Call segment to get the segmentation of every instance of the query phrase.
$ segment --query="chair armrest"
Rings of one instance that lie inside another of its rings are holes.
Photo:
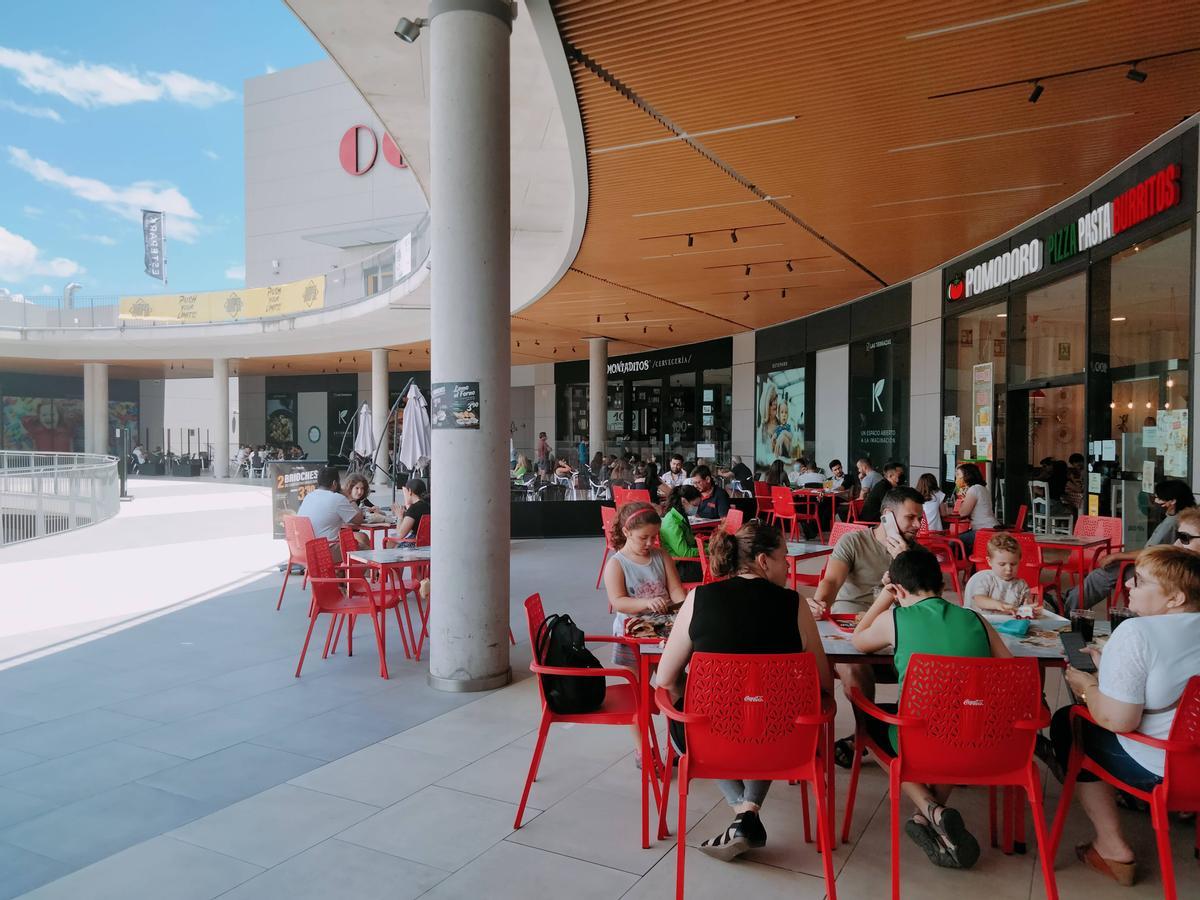
[[[1050,725],[1051,718],[1049,712],[1044,707],[1037,719],[1026,719],[1018,720],[1013,723],[1013,727],[1017,730],[1038,731]]]
[[[887,724],[898,726],[911,726],[920,724],[925,721],[918,717],[894,715],[886,712],[864,696],[859,688],[852,688],[849,695],[852,704],[866,714]]]
[[[1178,752],[1194,750],[1195,745],[1189,742],[1156,739],[1137,732],[1113,732],[1119,736],[1156,749]],[[1103,728],[1086,707],[1078,704],[1071,707],[1071,718],[1081,718]]]
[[[324,583],[337,584],[343,586],[360,586],[366,589],[367,594],[374,596],[374,588],[369,582],[362,578],[345,576],[333,578],[315,577],[309,579],[310,583]]]
[[[799,716],[794,719],[794,723],[798,725],[819,725],[831,722],[836,713],[836,701],[830,696],[826,695],[822,695],[821,700],[821,711],[818,713]]]
[[[541,675],[591,677],[609,677],[620,678],[627,681],[633,686],[637,687],[637,679],[630,670],[622,668],[582,668],[546,666],[536,662],[531,662],[530,667],[531,672]]]
[[[584,639],[585,643],[599,642],[608,643],[624,643],[624,639],[614,635],[597,635],[585,634]]]
[[[708,717],[703,715],[685,713],[675,708],[665,687],[657,687],[655,693],[654,698],[659,709],[668,718],[683,723],[696,723],[707,721]]]

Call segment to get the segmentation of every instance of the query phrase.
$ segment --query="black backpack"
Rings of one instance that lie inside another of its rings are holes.
[[[578,628],[569,616],[556,614],[547,617],[538,629],[535,649],[537,659],[545,666],[575,668],[603,668],[600,662],[584,645],[584,632]],[[603,705],[606,692],[605,680],[600,677],[543,675],[542,686],[547,703],[552,711],[561,714],[581,714],[595,711]]]

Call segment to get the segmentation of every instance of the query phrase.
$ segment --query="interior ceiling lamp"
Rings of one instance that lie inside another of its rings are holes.
[[[750,295],[748,291],[746,291],[743,296],[743,301],[748,301],[750,297]]]
[[[745,276],[749,277],[751,274],[751,268],[748,264],[747,266],[746,264],[744,272]]]
[[[1044,391],[1040,389],[1036,389],[1030,392],[1030,399],[1043,399],[1047,396]]]
[[[786,261],[786,268],[789,273],[794,271],[793,270],[793,266],[791,260]]]
[[[1033,103],[1037,103],[1044,90],[1044,86],[1035,80],[1033,88],[1028,98],[1028,102]]]
[[[420,36],[422,29],[429,24],[429,20],[425,18],[410,19],[407,17],[401,17],[398,22],[394,30],[394,34],[403,41],[410,44],[414,42]]]
[[[787,294],[786,293],[786,288],[782,289],[781,290],[781,299],[786,299]]]
[[[687,234],[687,246],[692,247],[694,243],[694,236],[691,234]]]
[[[731,242],[736,244],[738,241],[737,233],[736,229],[732,229],[730,233]]]
[[[1140,83],[1145,82],[1148,76],[1146,72],[1142,71],[1138,67],[1140,60],[1132,63],[1130,68],[1126,73],[1125,77],[1130,80]]]

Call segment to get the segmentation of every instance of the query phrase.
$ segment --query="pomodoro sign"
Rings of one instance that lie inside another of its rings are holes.
[[[1172,163],[1125,191],[1051,234],[1044,243],[1039,237],[971,268],[953,278],[947,286],[947,300],[954,301],[967,299],[1040,271],[1047,256],[1051,264],[1058,264],[1079,253],[1092,249],[1137,225],[1177,205],[1182,197],[1180,182],[1183,173],[1179,164]]]

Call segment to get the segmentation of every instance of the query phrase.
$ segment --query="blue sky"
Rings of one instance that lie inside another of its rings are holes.
[[[264,73],[322,59],[325,52],[280,0],[116,2],[51,2],[5,4],[0,36],[0,290],[28,295],[59,294],[70,280],[83,284],[79,297],[240,287],[244,273],[243,80]],[[141,206],[167,210],[168,289],[144,274],[140,211]]]

